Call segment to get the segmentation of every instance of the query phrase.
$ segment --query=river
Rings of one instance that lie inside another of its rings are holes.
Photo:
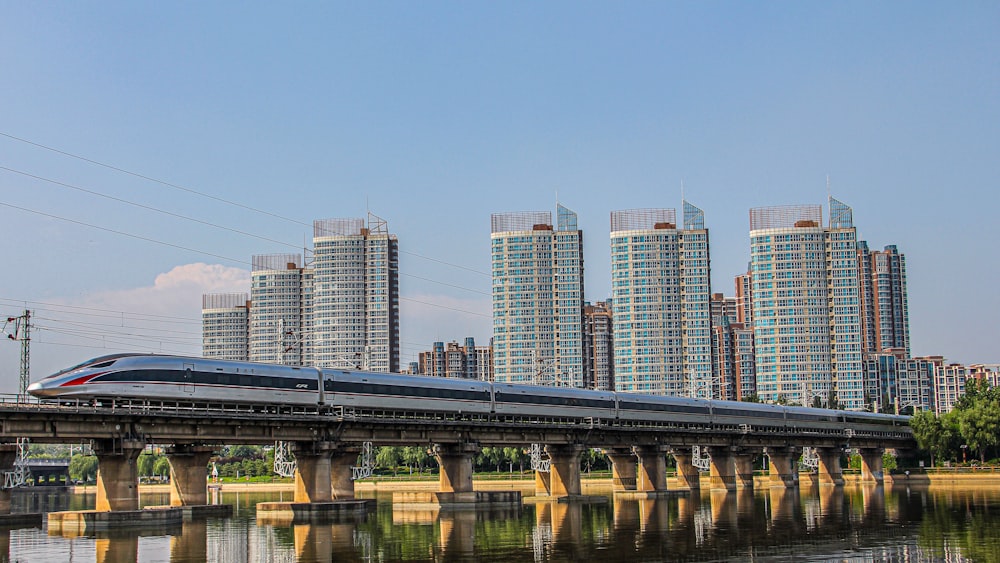
[[[678,494],[657,500],[622,500],[605,491],[577,502],[527,501],[521,508],[444,511],[404,509],[391,503],[391,495],[379,493],[376,513],[325,524],[287,524],[256,521],[255,503],[290,499],[290,493],[224,492],[220,501],[235,506],[233,517],[196,520],[173,528],[100,533],[77,537],[50,536],[46,529],[0,529],[0,561],[40,562],[214,562],[455,561],[551,562],[736,561],[888,561],[892,562],[945,561],[1000,562],[1000,487],[898,489],[850,486],[842,488],[812,487],[797,492],[774,489],[721,494],[705,491],[696,495]],[[42,492],[15,494],[14,511],[79,510],[93,508],[94,495]],[[166,494],[144,494],[143,505],[168,504]]]

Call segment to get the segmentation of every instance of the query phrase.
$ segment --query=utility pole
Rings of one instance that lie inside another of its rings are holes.
[[[21,316],[7,318],[5,328],[7,324],[13,323],[14,327],[12,332],[8,333],[8,339],[21,342],[20,363],[20,372],[19,389],[17,398],[18,403],[27,402],[27,389],[30,383],[30,310],[25,310]],[[28,438],[17,438],[18,455],[14,465],[14,471],[5,480],[4,487],[13,487],[22,485],[28,481],[30,474],[27,463],[30,445]]]

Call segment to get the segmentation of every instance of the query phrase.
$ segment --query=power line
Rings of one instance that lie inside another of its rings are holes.
[[[201,254],[244,265],[250,265],[250,263],[244,260],[240,260],[224,256],[163,241],[95,225],[88,223],[18,206],[0,201],[0,205],[11,208],[55,219],[104,231],[123,236],[125,236],[173,248]]]
[[[4,170],[42,181],[50,183],[91,195],[103,198],[172,217],[234,233],[293,248],[301,248],[297,245],[273,239],[245,231],[206,221],[172,212],[159,208],[139,203],[74,185],[0,165],[0,170]]]
[[[56,148],[0,131],[1,136],[65,156],[118,172],[178,190],[250,211],[306,227],[312,227],[312,224],[230,200],[145,175]],[[425,256],[417,253],[401,250],[400,253],[482,275],[490,276],[492,274],[464,266]]]
[[[149,317],[160,319],[167,319],[173,321],[196,322],[200,323],[201,319],[188,318],[126,311],[122,311],[89,307],[68,305],[19,299],[6,298],[0,297],[0,301],[7,301],[25,305],[30,304],[34,305],[33,309],[38,310],[48,310],[54,312],[58,312],[74,314],[86,314],[69,311],[61,311],[57,309],[45,309],[37,306],[41,305],[49,307],[60,307],[70,309],[77,309],[92,312],[113,313],[116,315],[125,315]]]

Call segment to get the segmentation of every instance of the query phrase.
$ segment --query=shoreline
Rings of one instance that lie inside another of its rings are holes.
[[[984,473],[957,473],[941,474],[915,473],[908,475],[884,475],[884,487],[943,487],[966,486],[1000,486],[1000,472]],[[366,480],[355,483],[355,490],[359,492],[438,491],[439,484],[437,480],[392,480]],[[250,482],[243,483],[229,482],[225,483],[209,483],[209,488],[217,488],[221,492],[295,492],[295,482],[276,482],[272,483]],[[534,490],[536,480],[532,477],[504,479],[473,479],[474,490],[487,491],[520,490]],[[611,489],[612,479],[608,477],[582,479],[582,489]],[[151,494],[155,493],[170,494],[170,484],[140,484],[139,493]],[[66,488],[70,493],[96,494],[96,485],[74,485]],[[863,486],[871,484],[861,482],[859,474],[844,474],[845,486]],[[765,475],[756,475],[754,481],[755,488],[766,489],[770,487],[769,478]],[[801,473],[800,478],[800,488],[817,486],[811,474]],[[676,478],[670,477],[667,481],[667,490],[678,490]],[[702,490],[709,490],[709,478],[706,473],[702,478]]]

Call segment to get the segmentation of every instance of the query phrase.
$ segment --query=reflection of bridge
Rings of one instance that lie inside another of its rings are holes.
[[[472,493],[472,461],[481,446],[524,446],[543,443],[552,463],[549,473],[537,473],[537,492],[555,497],[580,496],[580,457],[587,448],[603,448],[610,456],[618,489],[633,489],[638,494],[655,494],[666,490],[666,454],[675,457],[682,488],[699,489],[697,470],[692,464],[691,446],[700,445],[711,456],[711,488],[730,491],[753,486],[752,459],[763,452],[768,455],[772,481],[788,487],[797,486],[797,459],[803,446],[815,447],[820,454],[819,482],[843,485],[839,461],[846,447],[861,449],[863,480],[881,481],[881,456],[884,448],[911,448],[915,445],[909,427],[856,428],[794,429],[774,433],[772,420],[764,418],[736,428],[647,423],[632,426],[619,421],[590,420],[585,423],[535,417],[525,419],[429,412],[321,413],[314,408],[262,413],[247,405],[215,405],[211,408],[177,405],[157,407],[139,403],[73,407],[30,403],[0,406],[0,446],[0,471],[11,468],[15,456],[14,439],[25,436],[35,443],[75,443],[91,439],[99,462],[97,511],[137,510],[138,506],[136,459],[148,444],[164,445],[171,465],[171,504],[176,506],[206,504],[207,464],[214,451],[224,444],[268,444],[278,441],[292,442],[297,463],[295,502],[321,503],[354,497],[352,470],[363,443],[431,447],[439,463],[441,493]],[[0,492],[0,513],[9,503],[9,492]]]

